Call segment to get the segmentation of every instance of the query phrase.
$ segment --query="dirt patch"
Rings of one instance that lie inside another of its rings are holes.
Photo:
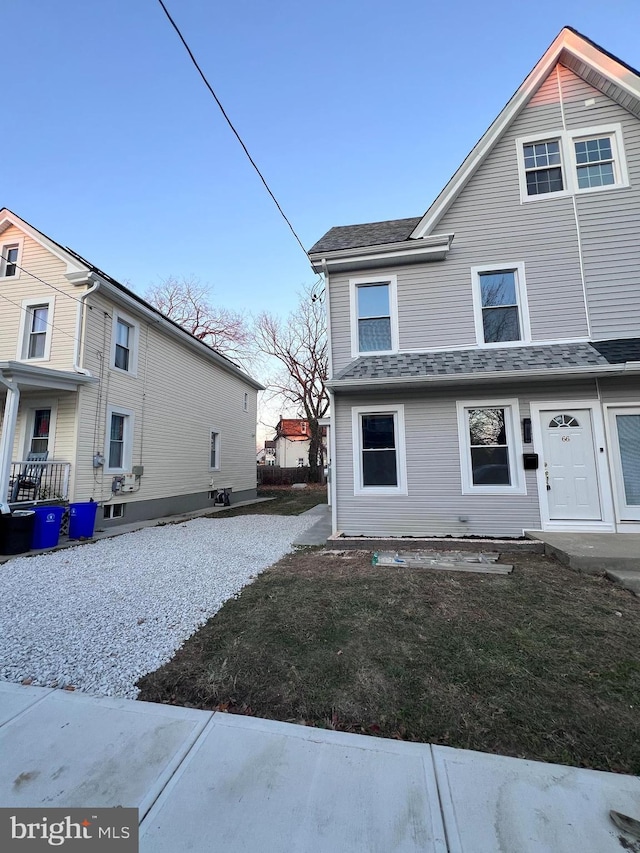
[[[235,712],[329,728],[447,745],[604,770],[640,773],[640,600],[600,576],[580,575],[541,555],[504,555],[515,571],[508,576],[466,574],[371,566],[371,552],[346,551],[303,551],[284,558],[231,601],[183,646],[171,663],[140,680],[141,699]]]

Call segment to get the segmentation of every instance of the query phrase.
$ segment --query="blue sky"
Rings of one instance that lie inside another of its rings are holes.
[[[3,3],[4,129],[2,135],[4,171],[0,202],[140,293],[169,275],[195,276],[212,288],[214,299],[227,308],[247,312],[267,309],[284,315],[294,307],[300,286],[316,280],[306,260],[201,81],[156,0],[7,0]],[[204,0],[165,0],[230,116],[307,248],[332,226],[421,215],[565,23],[571,25],[634,67],[640,67],[640,3],[560,0],[431,3],[426,0],[325,0],[321,2],[238,0],[227,5]]]

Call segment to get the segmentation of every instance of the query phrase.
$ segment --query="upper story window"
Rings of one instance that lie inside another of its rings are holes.
[[[496,266],[472,268],[473,295],[477,341],[479,345],[489,345],[530,340],[529,320],[523,262],[500,268]]]
[[[560,132],[548,138],[520,138],[516,140],[520,179],[521,201],[528,201],[543,196],[557,196],[577,194],[610,188],[629,186],[622,139],[622,129],[620,124],[611,125]]]
[[[2,275],[5,277],[11,277],[16,275],[17,269],[18,251],[18,245],[12,246],[4,246],[2,250]]]
[[[114,311],[113,320],[111,366],[117,370],[133,375],[136,373],[139,326],[137,322],[118,311]]]
[[[395,276],[383,279],[355,279],[350,281],[351,297],[352,350],[353,355],[377,352],[390,352],[398,350],[397,309],[397,280]]]
[[[39,301],[25,300],[22,304],[22,314],[18,350],[18,360],[48,360],[50,353],[53,310],[54,298]]]

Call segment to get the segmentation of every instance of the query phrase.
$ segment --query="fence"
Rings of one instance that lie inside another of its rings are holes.
[[[291,485],[295,483],[306,483],[310,482],[310,467],[304,467],[282,468],[281,467],[265,465],[259,465],[257,468],[257,478],[258,486],[287,485]],[[321,476],[323,471],[320,471]]]

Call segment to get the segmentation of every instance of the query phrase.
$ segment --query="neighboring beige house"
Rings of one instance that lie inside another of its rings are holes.
[[[0,500],[14,505],[51,498],[100,502],[99,523],[116,524],[202,508],[227,499],[232,502],[256,496],[255,443],[258,383],[229,360],[189,334],[139,297],[71,250],[56,243],[7,209],[0,210],[0,403],[3,409],[0,443]]]
[[[333,529],[351,535],[388,536],[468,535],[519,536],[526,530],[639,532],[640,526],[640,74],[569,27],[565,27],[423,216],[330,229],[309,252],[315,271],[324,273],[330,334],[331,437]]]

